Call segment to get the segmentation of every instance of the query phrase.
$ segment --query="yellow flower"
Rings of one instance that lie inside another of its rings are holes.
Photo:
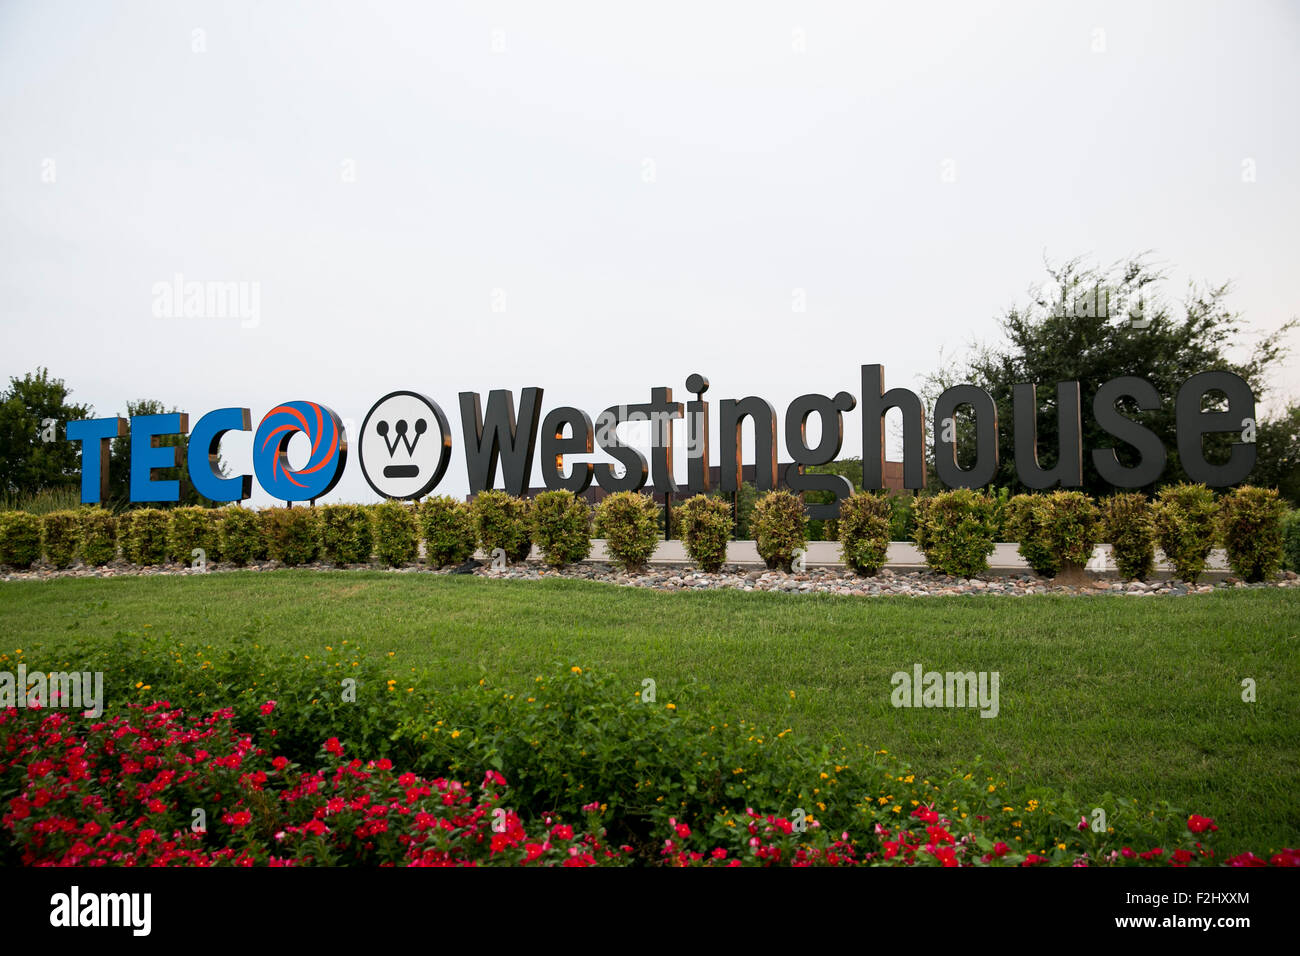
[[[1039,805],[1038,801],[1035,799],[1030,799],[1027,804],[1027,808],[1026,808],[1028,812],[1034,812]]]
[[[667,705],[666,703],[666,709],[674,710],[676,709],[676,705],[672,703],[668,703]]]
[[[143,687],[143,682],[138,681],[135,686],[137,690]]]
[[[1067,849],[1067,845],[1063,842],[1057,844],[1057,848],[1061,850],[1065,850]]]
[[[580,674],[584,671],[577,665],[571,667],[571,672],[576,674]]]
[[[902,809],[900,805],[896,805],[891,808],[893,813],[899,813]]]
[[[818,777],[823,780],[829,779],[829,775],[825,772],[821,772]]]
[[[794,690],[789,690],[788,692],[791,699],[795,699],[796,695]]]
[[[987,792],[992,793],[996,790],[996,784],[990,784],[987,789]]]
[[[461,734],[460,730],[452,731],[451,736],[453,739],[458,738]]]

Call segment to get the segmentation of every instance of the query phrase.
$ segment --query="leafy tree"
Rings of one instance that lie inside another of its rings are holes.
[[[1257,431],[1257,465],[1251,477],[1252,484],[1274,488],[1295,507],[1300,507],[1300,403],[1293,402],[1274,418],[1261,422]]]
[[[80,465],[79,445],[66,440],[65,429],[68,421],[92,417],[92,407],[68,402],[71,391],[61,379],[51,378],[46,368],[38,368],[35,373],[28,373],[21,378],[11,377],[9,387],[0,394],[0,491],[12,494],[31,494],[47,487],[74,485],[79,481]],[[41,422],[49,417],[57,421],[55,441],[41,441]]]
[[[1082,401],[1083,490],[1095,495],[1110,491],[1093,466],[1090,451],[1099,447],[1115,447],[1122,464],[1135,465],[1137,452],[1098,427],[1091,412],[1091,400],[1102,383],[1121,376],[1136,376],[1151,382],[1163,398],[1161,408],[1144,413],[1126,399],[1118,409],[1153,431],[1164,444],[1169,456],[1159,486],[1189,480],[1179,461],[1175,431],[1175,397],[1180,386],[1194,374],[1211,369],[1235,372],[1250,385],[1258,401],[1264,393],[1267,373],[1287,354],[1283,336],[1297,325],[1294,320],[1260,339],[1245,361],[1233,361],[1228,354],[1242,330],[1241,318],[1226,306],[1229,284],[1192,289],[1177,310],[1156,294],[1164,274],[1145,263],[1143,255],[1103,270],[1072,260],[1059,267],[1046,266],[1051,285],[1032,288],[1030,304],[1011,308],[999,322],[1007,342],[999,346],[976,345],[964,363],[949,363],[927,378],[923,392],[930,407],[945,388],[968,382],[986,389],[997,403],[999,427],[999,468],[993,483],[1018,492],[1026,490],[1015,472],[1012,391],[1017,382],[1038,385],[1037,433],[1040,463],[1049,468],[1057,459],[1058,438],[1055,384],[1062,381],[1079,381]],[[974,461],[974,436],[967,406],[957,411],[958,461],[965,465]],[[1206,457],[1212,461],[1224,461],[1234,435],[1206,436]],[[1222,409],[1207,396],[1205,410]],[[1098,288],[1109,294],[1092,296]]]

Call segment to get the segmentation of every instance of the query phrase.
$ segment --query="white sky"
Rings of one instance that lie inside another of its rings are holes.
[[[1045,277],[1043,262],[1081,255],[1104,265],[1148,248],[1169,269],[1174,299],[1189,280],[1234,282],[1232,304],[1261,333],[1300,313],[1296,223],[1300,220],[1300,7],[1287,3],[761,4],[12,2],[0,5],[0,366],[4,379],[46,365],[102,416],[123,411],[127,399],[155,398],[198,416],[218,406],[249,406],[255,422],[281,400],[319,400],[359,424],[373,401],[395,388],[422,391],[443,406],[455,432],[453,461],[438,493],[465,493],[457,392],[543,385],[545,408],[644,402],[657,384],[685,402],[688,373],[708,375],[714,399],[762,395],[780,411],[802,392],[859,392],[859,365],[884,363],[887,385],[911,385],[973,339],[996,336],[995,317]],[[174,277],[259,284],[260,320],[155,318],[152,288]],[[330,500],[374,500],[354,457]],[[1265,407],[1300,394],[1299,356],[1293,356]],[[251,435],[229,437],[222,449],[238,471],[249,471]],[[847,416],[844,454],[860,452],[860,415]],[[806,312],[792,311],[794,289],[804,290]]]

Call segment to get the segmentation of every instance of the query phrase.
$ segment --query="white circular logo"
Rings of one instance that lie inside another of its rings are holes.
[[[395,391],[381,398],[369,411],[362,426],[358,445],[363,474],[376,493],[388,498],[411,499],[423,497],[441,480],[449,462],[451,446],[451,435],[447,419],[438,405],[423,395],[409,391]]]

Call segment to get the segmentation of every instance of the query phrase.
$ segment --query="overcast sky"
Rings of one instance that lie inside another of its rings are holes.
[[[1300,313],[1300,108],[1300,5],[1293,3],[507,3],[3,2],[0,14],[0,373],[6,379],[45,365],[101,416],[123,412],[127,399],[156,398],[198,417],[217,406],[249,406],[255,422],[282,400],[319,400],[358,425],[378,397],[399,388],[425,392],[446,410],[456,437],[452,464],[438,492],[466,492],[456,393],[543,385],[545,408],[647,402],[650,386],[671,386],[681,401],[691,371],[711,379],[710,399],[763,395],[779,409],[802,392],[859,392],[859,365],[884,363],[887,385],[912,385],[974,339],[996,338],[996,317],[1045,277],[1043,262],[1079,257],[1104,265],[1149,248],[1169,272],[1168,296],[1179,299],[1188,280],[1234,283],[1231,303],[1259,334]],[[160,316],[158,285],[183,279],[244,283],[255,318]],[[354,458],[330,500],[375,500]],[[237,471],[249,471],[251,435],[230,436],[222,448]],[[1295,355],[1270,396],[1300,398]],[[859,414],[847,416],[845,454],[860,453]]]

